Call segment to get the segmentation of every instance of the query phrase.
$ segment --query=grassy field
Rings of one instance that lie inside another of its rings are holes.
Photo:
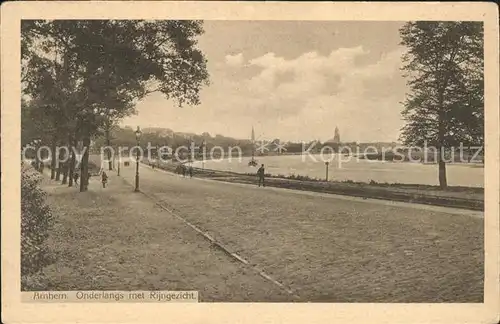
[[[57,220],[56,226],[50,235],[49,244],[55,263],[45,268],[37,283],[26,289],[29,290],[199,290],[200,301],[253,301],[257,300],[284,301],[290,298],[286,293],[272,286],[256,273],[229,258],[222,252],[211,246],[198,234],[168,213],[157,207],[148,199],[140,193],[133,193],[131,187],[124,183],[122,179],[111,176],[109,188],[101,189],[97,180],[91,180],[88,192],[78,193],[76,188],[70,188],[48,181],[43,185],[48,194],[48,201]]]
[[[142,167],[141,174],[141,189],[185,219],[208,233],[227,247],[295,291],[304,301],[323,302],[481,302],[483,297],[483,264],[484,260],[483,239],[483,221],[476,211],[472,217],[466,211],[454,213],[441,208],[416,208],[403,204],[381,203],[360,200],[329,198],[324,195],[304,194],[299,191],[284,191],[277,188],[259,188],[255,185],[249,186],[179,177]],[[122,175],[133,183],[134,171],[127,168]]]
[[[49,180],[45,181],[44,188],[49,194],[48,201],[57,220],[56,226],[50,235],[49,243],[55,262],[46,268],[38,283],[27,286],[27,290],[199,290],[201,301],[246,301],[289,302],[298,300],[284,290],[264,279],[253,270],[254,265],[293,291],[301,301],[322,302],[481,302],[483,297],[483,219],[464,214],[428,209],[416,209],[394,205],[328,198],[275,189],[182,178],[145,167],[141,169],[141,190],[152,198],[131,191],[136,168],[123,166],[121,178],[110,172],[109,188],[104,189],[92,177],[88,192],[78,193],[76,188],[67,188]],[[248,260],[249,266],[237,262],[170,213],[156,206],[155,202],[164,206],[213,237],[230,251]]]

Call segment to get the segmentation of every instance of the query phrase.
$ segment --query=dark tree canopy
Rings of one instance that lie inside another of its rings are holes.
[[[197,47],[197,37],[203,33],[202,22],[185,20],[180,21],[172,20],[153,21],[133,20],[23,20],[21,27],[21,44],[23,93],[37,105],[28,105],[32,109],[43,109],[45,118],[52,137],[52,144],[59,141],[83,140],[88,148],[90,138],[108,129],[122,118],[135,112],[135,104],[150,93],[158,92],[182,105],[196,105],[200,103],[199,95],[201,88],[209,83],[205,56]]]
[[[403,58],[405,63],[404,70],[409,78],[410,91],[404,104],[403,116],[407,123],[403,130],[401,137],[406,144],[421,145],[426,141],[431,145],[442,146],[454,146],[464,141],[482,144],[482,129],[484,112],[483,93],[483,37],[482,24],[475,22],[409,22],[401,29],[402,45],[408,46],[408,52]]]
[[[48,72],[55,69],[64,70],[64,81],[71,84],[73,90],[77,90],[89,104],[101,104],[107,100],[113,100],[117,103],[136,100],[153,91],[158,91],[182,104],[194,105],[199,103],[199,92],[202,86],[207,83],[208,75],[206,68],[206,61],[202,53],[197,47],[196,37],[203,33],[201,21],[140,21],[126,20],[122,21],[106,20],[58,20],[54,21],[22,21],[22,57],[24,62],[23,79],[27,85],[24,90],[30,94],[34,94],[39,86],[44,71]]]
[[[407,47],[408,51],[403,57],[404,65],[403,69],[409,79],[408,84],[410,90],[404,103],[403,117],[407,124],[402,128],[401,139],[406,145],[414,145],[422,147],[425,143],[436,148],[439,152],[444,149],[457,148],[461,145],[484,145],[484,116],[483,25],[478,22],[407,22],[400,30],[401,44]],[[446,187],[446,171],[441,152],[438,156],[439,168],[439,179],[441,186]]]

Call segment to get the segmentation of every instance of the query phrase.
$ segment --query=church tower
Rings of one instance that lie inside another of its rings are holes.
[[[340,142],[340,136],[338,127],[335,127],[334,141],[334,143],[335,143],[339,144]]]

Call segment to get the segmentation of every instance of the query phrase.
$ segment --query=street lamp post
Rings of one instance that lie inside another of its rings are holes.
[[[327,161],[325,162],[326,170],[326,181],[328,181],[328,170],[329,162]]]
[[[121,155],[119,151],[118,155],[119,154],[118,158],[118,162],[116,163],[118,163],[117,170],[117,175],[120,176],[120,171],[121,159]]]
[[[38,156],[39,152],[39,145],[41,141],[40,139],[35,139],[33,141],[35,148],[35,169],[38,171],[40,171],[40,160]]]
[[[139,192],[139,150],[140,138],[142,134],[142,133],[139,126],[138,125],[136,132],[135,132],[137,143],[136,163],[136,168],[135,187],[135,192]]]

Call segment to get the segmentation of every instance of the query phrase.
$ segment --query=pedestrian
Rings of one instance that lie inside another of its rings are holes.
[[[263,188],[264,186],[265,188],[265,183],[264,179],[265,175],[265,170],[264,165],[263,163],[259,169],[258,168],[257,174],[259,179],[258,186],[260,187],[262,183]]]
[[[101,176],[103,188],[107,187],[106,186],[107,180],[108,182],[108,177],[106,173],[103,171]]]
[[[193,167],[191,166],[190,165],[188,169],[189,171],[189,175],[191,179],[193,175]]]
[[[78,182],[79,176],[78,172],[75,172],[73,176],[73,179],[76,185],[78,185]]]

